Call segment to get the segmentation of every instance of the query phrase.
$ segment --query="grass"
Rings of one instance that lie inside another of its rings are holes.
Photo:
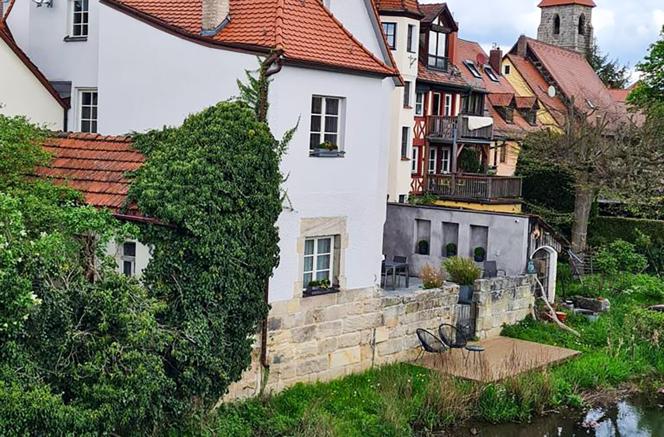
[[[664,302],[664,282],[649,276],[625,275],[614,279],[595,278],[580,284],[565,284],[569,295],[602,296],[611,299],[611,311],[593,324],[580,316],[570,315],[567,323],[582,334],[579,338],[550,324],[529,319],[517,325],[505,328],[504,335],[583,351],[583,356],[556,367],[485,385],[457,379],[408,364],[399,364],[376,369],[329,383],[299,384],[277,395],[223,406],[211,417],[203,421],[203,434],[225,436],[398,436],[423,435],[453,426],[470,419],[494,423],[523,422],[546,411],[564,406],[581,407],[586,392],[616,388],[627,382],[661,384],[664,373],[664,351],[659,343],[664,342],[664,315],[647,311],[646,306]],[[195,434],[202,433],[198,421]]]

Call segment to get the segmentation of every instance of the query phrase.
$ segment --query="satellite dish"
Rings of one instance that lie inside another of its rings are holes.
[[[52,7],[52,0],[32,0],[36,5],[37,7],[41,7],[45,5],[48,7]]]
[[[556,97],[557,93],[556,89],[554,86],[550,86],[548,89],[548,96],[552,98]]]
[[[486,64],[487,62],[487,58],[483,53],[479,53],[476,58],[476,63],[481,66]]]

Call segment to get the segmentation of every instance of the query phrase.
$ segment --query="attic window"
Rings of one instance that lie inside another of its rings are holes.
[[[499,80],[497,76],[491,67],[488,66],[484,68],[485,72],[490,79],[495,82],[499,82]]]
[[[473,62],[469,60],[465,60],[467,61],[464,61],[464,64],[468,69],[474,77],[480,79],[481,75],[479,71]]]

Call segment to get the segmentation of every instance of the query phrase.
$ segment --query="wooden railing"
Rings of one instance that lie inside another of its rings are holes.
[[[461,199],[488,200],[508,200],[521,198],[522,192],[522,179],[518,177],[505,177],[474,175],[427,175],[427,192],[442,197]]]
[[[427,135],[434,138],[452,142],[454,138],[454,130],[458,123],[459,117],[443,116],[429,116],[427,119]],[[491,140],[493,137],[493,125],[474,130],[468,129],[468,115],[461,115],[461,127],[457,134],[460,141],[464,139],[479,140]]]

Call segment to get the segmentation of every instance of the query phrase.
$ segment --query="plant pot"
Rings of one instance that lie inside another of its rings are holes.
[[[317,157],[327,158],[342,157],[345,155],[345,151],[317,148],[319,149],[314,149],[310,150],[310,156]]]
[[[483,256],[479,256],[475,255],[474,257],[474,261],[480,263],[485,261],[485,257]]]
[[[459,294],[459,298],[458,303],[461,304],[468,305],[472,304],[473,295],[474,291],[474,286],[470,285],[461,285],[460,287]]]
[[[565,323],[567,319],[567,313],[563,312],[556,312],[556,315],[559,321],[563,323]]]
[[[457,251],[455,250],[447,250],[446,253],[446,257],[453,257],[457,256]]]

